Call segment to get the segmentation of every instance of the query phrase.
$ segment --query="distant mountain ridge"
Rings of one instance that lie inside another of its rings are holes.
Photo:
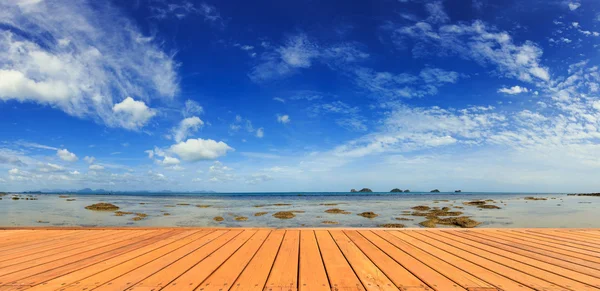
[[[143,194],[145,193],[150,194],[169,194],[173,193],[184,194],[213,193],[217,192],[209,190],[187,191],[176,191],[168,190],[152,191],[148,190],[130,191],[116,191],[101,189],[84,188],[79,190],[50,189],[43,189],[36,191],[25,191],[22,193],[29,194],[126,194],[130,193]]]

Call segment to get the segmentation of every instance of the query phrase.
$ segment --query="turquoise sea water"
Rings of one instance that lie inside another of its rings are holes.
[[[409,227],[418,227],[424,217],[401,215],[413,206],[422,205],[433,207],[465,207],[454,211],[463,211],[465,215],[483,223],[478,227],[600,227],[600,213],[597,209],[600,197],[580,197],[561,194],[501,193],[388,193],[304,193],[295,192],[291,193],[228,193],[170,194],[128,193],[124,195],[68,195],[72,202],[53,194],[32,195],[38,200],[11,200],[11,194],[0,199],[0,226],[187,226],[290,227],[374,227],[388,223],[401,223]],[[134,215],[116,216],[112,213],[86,210],[85,206],[100,202],[108,202],[119,206],[121,211],[147,214],[146,218],[133,222]],[[501,209],[482,209],[461,204],[466,201],[492,199]],[[294,218],[283,220],[271,216],[278,211],[300,211]],[[364,218],[356,214],[366,211],[376,212],[379,216],[373,219]],[[340,208],[351,214],[329,214],[324,211],[331,208]],[[528,196],[548,198],[542,201],[529,201],[522,199]],[[213,221],[214,216],[223,216],[224,222]],[[248,217],[248,221],[235,221],[238,216]],[[338,225],[325,225],[322,221],[335,221]],[[412,219],[412,221],[397,221],[397,217]],[[268,212],[262,216],[253,216],[258,212]],[[205,209],[195,205],[211,205]],[[291,204],[278,207],[272,204]]]

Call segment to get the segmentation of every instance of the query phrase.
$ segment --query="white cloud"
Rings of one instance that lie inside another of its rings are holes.
[[[196,102],[192,100],[188,100],[185,102],[185,106],[182,112],[184,117],[190,117],[196,115],[202,114],[204,110],[202,106],[201,106]]]
[[[274,179],[269,175],[265,174],[253,174],[245,178],[245,182],[246,184],[255,185],[264,182],[269,181]]]
[[[75,170],[75,171],[68,172],[72,175],[80,175],[80,172],[79,172]]]
[[[276,101],[283,103],[285,103],[285,99],[278,97],[274,97],[273,100]]]
[[[165,156],[163,160],[159,162],[163,165],[168,166],[172,166],[180,164],[180,163],[179,159],[173,157]]]
[[[256,133],[256,137],[261,138],[265,137],[264,136],[264,130],[261,126],[261,128],[257,129]]]
[[[286,124],[290,122],[291,120],[289,116],[290,115],[282,115],[278,114],[277,116],[277,120],[279,123]]]
[[[189,117],[182,120],[177,128],[172,129],[174,139],[176,142],[180,142],[185,139],[191,134],[197,132],[199,128],[201,128],[205,123],[199,118],[193,115],[193,117]]]
[[[582,5],[578,2],[570,2],[569,1],[568,6],[571,11],[573,11],[579,8]]]
[[[131,129],[131,123],[124,123],[113,110],[114,102],[128,96],[134,96],[138,99],[170,99],[179,91],[176,70],[177,65],[170,56],[162,51],[160,43],[143,36],[135,24],[129,20],[111,4],[83,1],[77,5],[62,2],[30,1],[25,10],[21,1],[1,1],[0,8],[3,12],[0,24],[5,28],[0,34],[0,100],[16,100],[20,102],[33,102],[59,109],[73,116],[92,119],[112,127],[124,126]]]
[[[176,144],[171,146],[169,150],[177,155],[185,161],[190,161],[209,160],[218,158],[225,155],[229,151],[235,150],[229,146],[225,143],[221,141],[217,142],[210,139],[206,139],[206,140],[198,138],[199,139],[188,139],[187,141]]]
[[[142,101],[135,101],[132,97],[127,97],[121,102],[114,105],[112,109],[115,114],[118,123],[123,127],[129,129],[137,129],[141,128],[146,125],[151,118],[156,115],[156,111],[150,108]]]
[[[70,152],[66,149],[60,149],[58,150],[57,151],[57,156],[61,159],[68,162],[74,162],[78,160],[77,156],[73,153]]]
[[[495,65],[498,72],[508,77],[516,78],[525,82],[534,82],[539,81],[546,82],[550,81],[550,74],[547,68],[542,66],[539,62],[544,51],[533,42],[527,41],[520,45],[514,43],[513,39],[507,32],[501,31],[487,25],[478,19],[470,24],[450,24],[440,26],[437,30],[428,23],[420,22],[410,26],[392,24],[385,27],[392,31],[392,38],[399,48],[403,50],[406,46],[406,38],[417,40],[412,52],[415,57],[423,57],[433,54],[438,54],[443,56],[456,55],[462,58],[473,60],[483,65],[490,64]]]
[[[84,161],[88,163],[89,164],[93,164],[95,160],[95,157],[91,156],[85,156],[84,159]]]
[[[234,169],[232,169],[224,165],[220,162],[219,161],[215,161],[209,168],[208,174],[209,176],[209,180],[207,181],[214,182],[223,182],[232,181],[236,179],[235,175],[230,172]]]
[[[427,21],[433,23],[444,23],[449,21],[450,19],[444,10],[442,1],[434,1],[436,2],[432,2],[425,4],[425,8],[429,14]]]
[[[530,91],[529,89],[525,87],[521,87],[517,85],[510,88],[502,88],[498,90],[499,93],[503,93],[513,95],[522,93],[526,93]]]
[[[20,170],[16,168],[12,168],[14,169],[11,169],[7,172],[11,175],[18,175],[20,172]]]
[[[51,163],[45,163],[47,164],[43,164],[39,165],[38,170],[38,171],[43,172],[60,172],[65,170],[65,168],[59,165]]]
[[[184,19],[191,15],[199,15],[203,18],[205,22],[209,22],[210,24],[221,28],[225,26],[225,24],[217,8],[204,2],[202,2],[197,6],[190,2],[186,1],[152,1],[148,7],[151,12],[153,18],[160,19]]]
[[[101,170],[104,170],[104,166],[93,164],[88,167],[90,168],[88,169],[97,171]]]
[[[251,80],[258,83],[287,77],[302,69],[310,68],[314,62],[318,61],[331,66],[342,63],[353,63],[368,58],[369,55],[356,48],[355,44],[346,43],[324,46],[319,45],[316,41],[311,39],[304,32],[299,34],[288,36],[282,45],[276,48],[270,49],[261,55],[259,62],[248,75]]]

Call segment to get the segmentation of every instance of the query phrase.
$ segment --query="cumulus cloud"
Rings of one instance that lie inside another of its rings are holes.
[[[89,164],[93,164],[95,160],[95,157],[91,156],[85,156],[84,159],[85,162]]]
[[[75,5],[59,1],[49,0],[45,1],[18,1],[0,1],[0,11],[4,12],[0,21],[0,100],[15,100],[21,102],[33,102],[59,109],[73,116],[93,119],[112,127],[137,128],[144,124],[138,120],[123,122],[121,112],[113,110],[114,106],[126,96],[133,96],[148,102],[150,98],[169,99],[178,93],[177,66],[170,54],[165,53],[153,39],[142,35],[137,27],[108,2],[94,3],[83,1]]]
[[[118,123],[123,127],[129,129],[138,129],[146,125],[151,118],[156,115],[156,111],[150,108],[142,101],[137,101],[130,97],[127,97],[121,102],[114,105],[112,109],[114,113]]]
[[[64,161],[70,162],[74,162],[78,160],[78,158],[75,154],[70,152],[66,149],[60,149],[58,150],[57,151],[57,156]]]
[[[257,129],[256,133],[256,137],[261,138],[265,137],[264,136],[264,130],[261,126],[261,128]]]
[[[199,117],[193,116],[194,117],[189,117],[182,120],[177,127],[173,129],[173,137],[176,142],[180,142],[185,139],[191,134],[197,132],[199,128],[200,128],[205,124]]]
[[[286,124],[290,122],[291,122],[291,120],[289,116],[290,115],[282,115],[278,114],[277,116],[277,120],[279,123]]]
[[[186,141],[173,145],[169,149],[170,151],[178,155],[182,160],[187,161],[195,162],[195,161],[215,159],[225,155],[229,151],[235,150],[222,141],[218,142],[210,139],[199,139],[189,139]]]
[[[519,86],[517,86],[519,85],[508,88],[501,88],[497,91],[500,93],[503,93],[513,95],[522,93],[526,93],[530,91],[528,88]]]

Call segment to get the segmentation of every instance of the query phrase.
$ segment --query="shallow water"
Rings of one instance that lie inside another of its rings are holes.
[[[228,194],[170,195],[69,195],[70,201],[55,195],[19,195],[23,197],[32,196],[39,200],[12,200],[10,195],[4,196],[0,203],[0,226],[186,226],[289,227],[375,227],[387,223],[401,223],[409,227],[421,227],[417,224],[426,218],[417,216],[403,216],[401,212],[418,205],[444,207],[461,206],[465,209],[452,209],[483,223],[479,227],[600,227],[599,197],[582,197],[563,194],[470,193],[441,193],[437,194],[423,193],[398,194],[380,193],[359,194],[335,193],[268,193],[242,194],[230,193]],[[117,216],[112,212],[89,211],[84,207],[99,202],[108,202],[119,206],[121,211],[144,213],[149,216],[139,221],[132,221],[133,215]],[[480,209],[474,206],[465,206],[464,201],[493,199],[501,209]],[[297,214],[295,218],[283,220],[271,216],[278,211],[305,211]],[[372,220],[356,214],[370,210],[380,215]],[[352,214],[331,214],[323,212],[331,208],[339,208]],[[532,196],[549,198],[543,201],[524,201],[525,196]],[[248,221],[235,221],[235,216],[247,216]],[[214,216],[222,216],[225,220],[221,222],[214,222]],[[336,221],[338,225],[325,225],[322,221]],[[397,221],[396,217],[415,219],[412,221]],[[255,217],[256,212],[268,212],[265,216]],[[272,206],[277,203],[292,204],[288,206]],[[194,205],[211,205],[207,208],[199,208]],[[326,203],[339,203],[334,206],[320,205]],[[450,200],[445,202],[433,200]],[[165,211],[171,215],[164,216]],[[256,205],[269,205],[260,207]]]

